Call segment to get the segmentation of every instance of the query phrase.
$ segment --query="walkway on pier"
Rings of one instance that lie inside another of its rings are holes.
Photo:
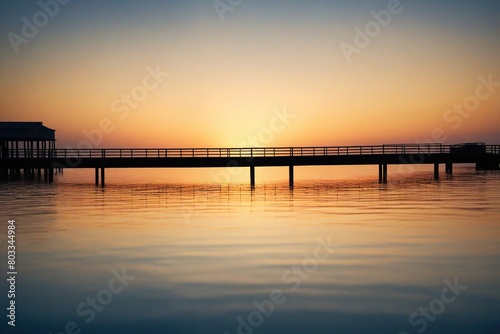
[[[137,148],[95,149],[56,149],[30,152],[26,155],[22,150],[15,155],[4,152],[0,157],[0,169],[3,175],[17,173],[22,169],[26,171],[44,170],[50,181],[54,168],[95,168],[96,182],[105,185],[105,168],[155,168],[250,167],[250,185],[255,186],[255,167],[288,166],[290,186],[294,186],[294,166],[359,165],[379,165],[379,182],[387,182],[387,166],[393,164],[433,164],[435,177],[439,178],[439,164],[445,164],[447,173],[452,173],[452,165],[458,163],[475,163],[478,169],[498,169],[500,162],[500,145],[486,145],[482,143],[451,145],[434,144],[400,144],[365,146],[288,147],[236,148],[152,148],[141,149]]]

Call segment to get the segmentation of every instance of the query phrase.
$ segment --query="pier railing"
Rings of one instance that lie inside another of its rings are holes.
[[[431,143],[433,144],[400,144],[365,146],[335,146],[313,147],[265,147],[243,148],[141,148],[126,149],[122,148],[98,149],[65,149],[43,150],[8,150],[0,151],[0,158],[66,158],[70,159],[87,158],[228,158],[277,157],[331,156],[362,155],[383,155],[406,154],[444,154],[455,153],[478,154],[500,154],[500,145],[481,145],[477,147],[464,147],[460,145],[446,145]]]

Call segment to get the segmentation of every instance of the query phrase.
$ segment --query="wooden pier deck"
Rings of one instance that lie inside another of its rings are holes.
[[[293,166],[365,165],[379,165],[379,182],[387,182],[387,165],[412,164],[434,164],[434,176],[439,179],[439,165],[444,163],[447,174],[451,174],[455,163],[474,163],[478,169],[499,169],[500,159],[500,145],[469,144],[453,145],[434,144],[400,144],[361,146],[290,147],[228,148],[119,148],[93,149],[9,150],[0,153],[0,171],[5,178],[12,174],[19,175],[22,169],[26,174],[44,171],[48,181],[52,181],[54,168],[95,168],[96,184],[105,185],[105,168],[201,168],[246,167],[250,169],[250,184],[255,185],[255,167],[288,166],[290,186],[293,186],[294,179]]]

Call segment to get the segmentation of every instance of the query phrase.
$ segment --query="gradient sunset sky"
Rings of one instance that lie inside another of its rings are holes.
[[[355,46],[356,28],[364,30],[367,23],[374,20],[371,11],[387,10],[389,1],[244,0],[219,16],[212,0],[146,1],[121,1],[73,0],[60,6],[45,25],[39,1],[0,1],[0,121],[40,121],[57,131],[58,147],[75,147],[86,138],[83,132],[97,129],[104,118],[114,129],[104,134],[95,147],[237,147],[270,126],[277,110],[286,110],[295,117],[268,140],[259,140],[260,146],[321,145],[348,145],[394,143],[410,143],[430,140],[434,131],[446,143],[482,141],[500,144],[500,84],[482,88],[480,78],[500,83],[500,1],[401,0],[398,14],[393,14],[390,22],[371,38],[370,44],[347,60],[341,48],[342,42]],[[152,88],[154,80],[147,81],[151,88],[135,108],[126,108],[121,96],[140,91],[144,78],[156,67],[167,73],[156,88]],[[13,34],[23,38],[23,24],[37,20],[40,26],[36,34],[13,47]],[[456,104],[469,103],[469,111],[451,110]]]

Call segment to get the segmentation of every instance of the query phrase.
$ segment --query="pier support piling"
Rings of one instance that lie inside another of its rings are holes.
[[[453,165],[450,161],[450,163],[446,163],[445,167],[446,173],[446,174],[451,175],[453,174]]]
[[[53,182],[54,172],[54,168],[52,167],[51,166],[48,170],[48,182],[51,183]]]
[[[250,179],[251,187],[254,188],[255,186],[255,166],[251,165],[253,166],[250,166]]]
[[[387,181],[387,164],[379,164],[379,183],[386,183]]]
[[[95,185],[98,186],[99,184],[99,168],[95,168]]]
[[[435,180],[439,180],[439,164],[437,163],[435,164],[434,165],[434,178]]]
[[[103,167],[101,167],[101,187],[104,187],[105,185],[105,168]]]
[[[292,188],[293,188],[294,184],[294,167],[295,166],[291,165],[289,167],[289,187]]]

